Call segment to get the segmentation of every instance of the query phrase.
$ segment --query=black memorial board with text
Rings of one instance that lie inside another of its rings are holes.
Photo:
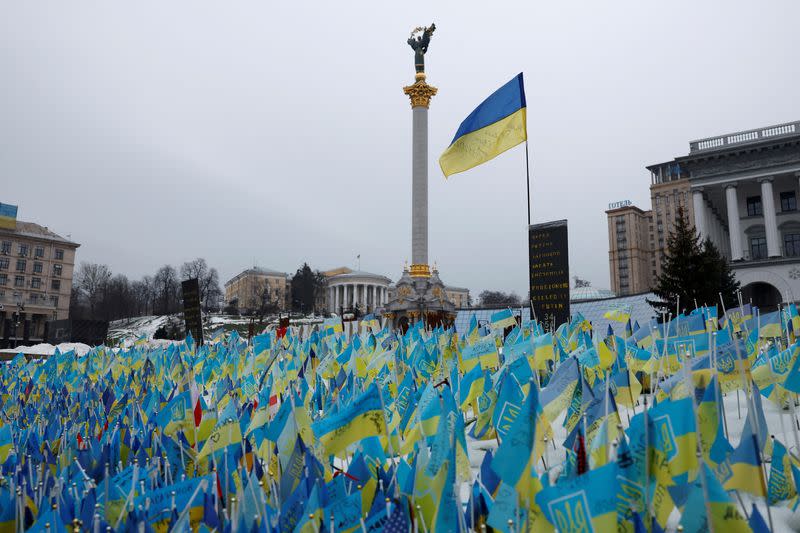
[[[570,316],[569,299],[569,268],[567,220],[529,225],[529,285],[532,310],[537,319],[547,330],[551,330],[568,321]]]
[[[184,314],[185,326],[187,334],[190,332],[197,345],[203,345],[202,322],[199,283],[197,278],[192,278],[182,282],[183,310]]]

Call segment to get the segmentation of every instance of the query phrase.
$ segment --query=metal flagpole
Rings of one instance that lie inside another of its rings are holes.
[[[532,225],[531,224],[531,212],[530,189],[530,184],[529,161],[529,155],[528,142],[526,138],[525,145],[526,174],[527,196],[527,214],[528,226]]]
[[[527,193],[526,197],[527,201],[527,231],[528,233],[527,238],[528,242],[526,246],[529,257],[529,269],[528,273],[529,279],[529,302],[531,314],[534,321],[537,321],[532,299],[530,288],[530,278],[532,267],[531,263],[530,242],[531,211],[530,190],[529,153],[527,137],[527,131],[526,133],[525,150],[526,172],[526,181]]]

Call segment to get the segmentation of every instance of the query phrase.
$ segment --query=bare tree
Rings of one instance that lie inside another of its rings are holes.
[[[263,323],[264,318],[268,315],[277,312],[280,307],[278,299],[279,295],[275,291],[271,290],[269,284],[264,280],[263,284],[256,282],[252,284],[250,294],[248,298],[247,305],[249,313],[258,319],[259,324]]]
[[[219,299],[221,295],[221,290],[219,284],[219,277],[216,268],[209,268],[204,258],[197,258],[193,260],[183,263],[180,269],[181,279],[185,280],[197,277],[200,291],[200,300],[205,310],[218,306]]]
[[[154,294],[154,288],[153,277],[145,275],[141,280],[133,281],[130,288],[132,295],[134,311],[132,315],[137,316],[149,315],[153,313]]]
[[[110,269],[107,265],[94,263],[82,262],[75,274],[75,284],[79,292],[79,297],[85,298],[89,307],[89,314],[91,318],[96,318],[96,314],[103,297],[105,287],[111,279],[112,274]]]
[[[515,307],[520,305],[520,297],[513,292],[507,293],[500,291],[484,290],[479,295],[479,305],[484,306],[502,305],[513,306]]]
[[[136,314],[136,302],[134,293],[131,284],[126,276],[119,274],[112,278],[104,285],[103,292],[103,298],[100,304],[100,314],[104,319],[111,320],[122,318],[129,318]]]
[[[164,265],[158,270],[153,279],[155,296],[154,312],[157,314],[169,314],[177,311],[179,289],[176,269],[170,265]]]

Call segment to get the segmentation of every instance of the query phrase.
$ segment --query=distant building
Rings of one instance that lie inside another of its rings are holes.
[[[644,211],[633,205],[626,205],[606,211],[608,222],[609,254],[609,263],[612,292],[622,295],[633,294],[649,290],[653,286],[654,275],[652,261],[653,257],[651,231],[653,220],[652,211]]]
[[[233,307],[241,314],[249,314],[256,313],[260,309],[273,309],[277,311],[285,311],[290,309],[290,295],[291,289],[290,276],[286,273],[264,268],[256,267],[245,270],[225,283],[225,299],[226,307]]]
[[[614,292],[607,289],[602,289],[596,288],[587,283],[585,284],[576,284],[576,286],[570,290],[570,304],[580,302],[581,302],[615,298]],[[579,281],[576,277],[576,281]]]
[[[779,303],[800,300],[800,212],[797,207],[800,183],[800,121],[690,141],[688,154],[666,162],[647,166],[651,179],[651,210],[643,211],[633,206],[610,206],[607,212],[609,228],[609,257],[612,288],[621,295],[645,291],[653,287],[663,268],[668,236],[674,227],[678,207],[683,206],[689,219],[703,239],[709,238],[731,263],[731,267],[741,284],[744,300],[764,308],[773,308]],[[643,256],[649,264],[649,276],[643,275]],[[645,219],[647,227],[646,237],[641,237]]]
[[[46,227],[31,222],[17,221],[9,227],[0,228],[0,344],[7,346],[15,343],[43,342],[46,321],[68,318],[76,250],[80,245],[51,231]]]
[[[328,278],[326,293],[327,300],[326,305],[328,312],[340,314],[344,312],[358,310],[361,314],[372,313],[386,302],[391,279],[385,276],[364,271],[355,271],[345,267],[341,267],[323,272]]]
[[[382,312],[396,289],[390,278],[384,275],[361,271],[355,271],[347,267],[340,267],[321,272],[328,278],[324,308],[330,313],[340,314],[345,311],[350,311],[357,307],[360,312],[365,313]],[[465,308],[469,306],[469,290],[465,288],[445,286],[444,295],[446,300],[452,302],[456,308]]]
[[[445,292],[446,298],[451,301],[456,309],[461,309],[470,307],[470,296],[469,289],[465,288],[450,286],[445,286]]]

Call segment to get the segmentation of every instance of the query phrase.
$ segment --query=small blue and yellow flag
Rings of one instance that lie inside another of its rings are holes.
[[[725,490],[742,490],[754,495],[762,497],[766,496],[766,482],[762,476],[760,452],[757,447],[757,436],[747,423],[741,435],[741,440],[739,445],[725,462],[718,466],[717,471],[723,479]]]
[[[468,170],[492,159],[507,150],[527,140],[526,117],[526,103],[524,91],[523,74],[520,73],[481,103],[460,125],[450,145],[440,157],[439,162],[445,177]]]
[[[13,437],[10,425],[7,424],[0,427],[0,464],[4,463],[13,451]]]
[[[351,444],[369,436],[386,436],[386,425],[380,392],[376,385],[372,382],[365,392],[356,398],[348,405],[342,408],[335,414],[330,415],[313,423],[311,427],[314,435],[325,448],[328,454],[334,455],[344,450]]]
[[[604,466],[547,487],[536,495],[536,501],[547,519],[554,527],[563,532],[584,532],[615,531],[617,522],[617,501],[616,496],[619,487],[617,463],[611,463]],[[606,497],[592,497],[600,494],[608,495]]]
[[[631,310],[630,306],[623,306],[611,309],[610,309],[604,313],[603,317],[606,319],[618,322],[624,323],[629,321],[631,314]]]
[[[511,309],[505,309],[496,312],[491,315],[490,321],[490,325],[492,329],[500,329],[516,325],[516,320]]]

